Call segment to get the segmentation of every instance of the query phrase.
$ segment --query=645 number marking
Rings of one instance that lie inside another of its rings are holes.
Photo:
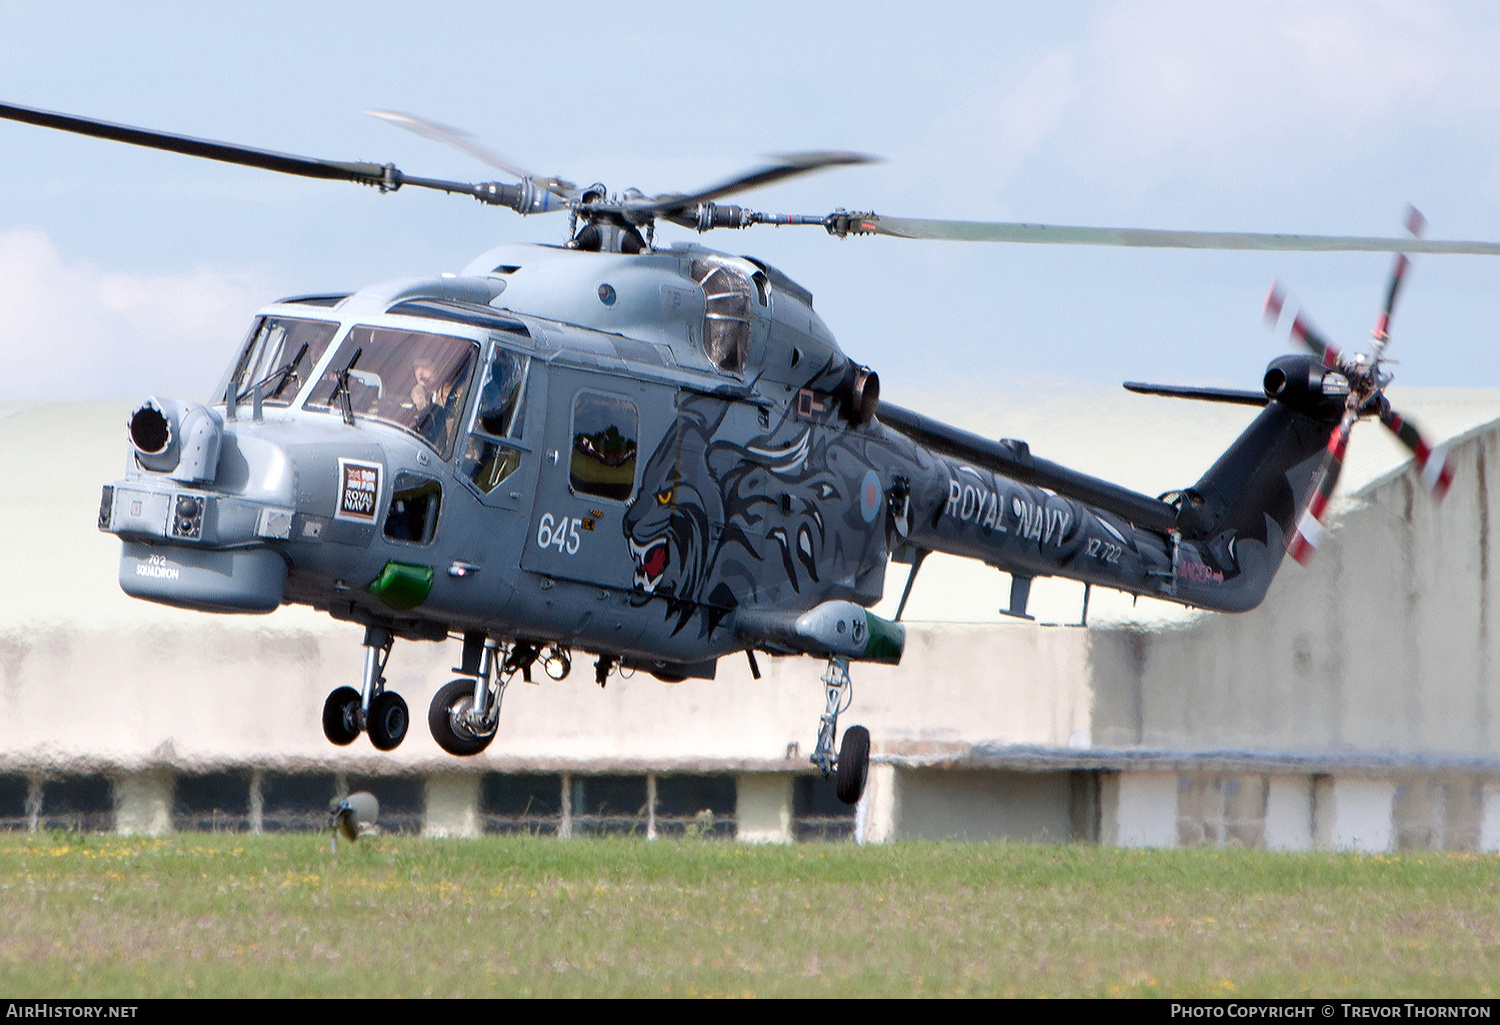
[[[554,548],[561,553],[572,555],[577,553],[581,544],[579,529],[583,524],[582,518],[565,516],[558,519],[550,513],[546,513],[540,518],[536,541],[538,547],[542,549]]]

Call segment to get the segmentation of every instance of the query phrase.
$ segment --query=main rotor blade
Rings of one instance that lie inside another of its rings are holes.
[[[784,179],[832,166],[854,165],[876,162],[877,158],[858,153],[830,151],[789,154],[775,158],[778,162],[745,173],[694,193],[685,195],[661,195],[632,206],[646,213],[658,215],[671,211],[685,210],[716,199]]]
[[[0,103],[0,118],[176,153],[305,177],[349,181],[393,192],[406,185],[468,195],[490,205],[510,205],[517,187],[492,183],[470,183],[407,176],[392,164],[333,161],[288,154],[128,126],[83,117]]]
[[[1500,243],[1368,237],[1067,226],[1006,222],[959,221],[900,218],[863,214],[850,227],[850,233],[877,234],[907,239],[1192,249],[1290,251],[1359,251],[1483,255],[1500,255]]]
[[[340,162],[280,153],[112,123],[83,117],[0,103],[0,118],[161,150],[307,177],[350,181],[377,186],[385,182],[388,169],[383,165],[365,162]]]
[[[488,165],[520,179],[531,179],[563,199],[571,198],[578,192],[575,185],[562,179],[539,176],[481,144],[472,133],[413,114],[387,110],[367,110],[365,113],[429,139],[448,145],[470,155]]]

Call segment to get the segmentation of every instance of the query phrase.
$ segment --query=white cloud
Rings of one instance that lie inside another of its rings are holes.
[[[1415,133],[1459,125],[1467,132],[1491,119],[1500,83],[1492,56],[1500,28],[1493,17],[1464,25],[1447,7],[1423,3],[1328,0],[1263,0],[1254,3],[1204,4],[1187,0],[1126,0],[1103,10],[1080,47],[1081,96],[1065,131],[1073,160],[1128,189],[1199,177],[1250,185],[1262,174],[1302,181],[1320,169],[1378,160],[1396,163],[1413,155],[1403,149]]]
[[[88,262],[66,259],[43,231],[21,228],[0,232],[0,356],[10,372],[0,379],[0,400],[135,398],[149,394],[207,397],[257,307],[269,298],[268,284],[258,276],[242,272],[226,273],[207,268],[158,275],[106,270]]]
[[[1316,177],[1338,182],[1374,165],[1421,160],[1413,141],[1432,131],[1450,139],[1464,138],[1488,152],[1500,95],[1500,12],[1400,0],[1250,0],[1240,3],[1204,3],[1199,0],[1120,0],[1102,5],[1086,30],[1064,46],[1039,54],[1019,77],[983,87],[934,127],[922,150],[964,170],[959,180],[978,184],[986,200],[1028,174],[1050,194],[1057,181],[1073,182],[1086,193],[1128,197],[1156,187],[1255,189],[1262,178],[1297,183]]]

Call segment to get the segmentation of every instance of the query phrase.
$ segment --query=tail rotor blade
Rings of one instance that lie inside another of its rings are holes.
[[[1274,329],[1280,319],[1285,302],[1285,296],[1277,281],[1273,280],[1263,304],[1263,314],[1268,326]]]
[[[1451,455],[1442,449],[1430,447],[1415,425],[1384,403],[1380,415],[1381,421],[1413,454],[1419,476],[1424,486],[1440,501],[1451,487],[1456,471],[1456,464]]]
[[[1324,529],[1322,519],[1341,473],[1351,429],[1357,417],[1352,410],[1346,413],[1337,430],[1331,434],[1321,468],[1321,478],[1296,525],[1287,547],[1288,553],[1301,565],[1308,565],[1323,536]]]
[[[1327,369],[1335,369],[1340,366],[1341,352],[1313,329],[1305,316],[1299,311],[1294,316],[1291,332],[1292,337],[1319,358]],[[1268,326],[1274,329],[1279,321],[1286,303],[1286,297],[1278,282],[1274,280],[1263,303],[1263,314]]]
[[[1415,239],[1421,239],[1425,234],[1427,223],[1425,216],[1413,206],[1408,205],[1405,226],[1409,234]]]
[[[1389,339],[1389,325],[1399,291],[1410,264],[1409,258],[1404,254],[1397,254],[1393,264],[1384,306],[1372,333],[1377,345],[1383,346]]]
[[[1384,306],[1373,332],[1376,345],[1383,348],[1389,339],[1389,326],[1399,292],[1410,265],[1410,259],[1403,253],[1398,253],[1394,259]],[[1405,226],[1414,239],[1420,239],[1425,230],[1426,224],[1425,218],[1414,206],[1408,206]]]
[[[1292,336],[1311,352],[1320,358],[1325,368],[1336,369],[1340,366],[1341,354],[1339,350],[1313,329],[1303,314],[1299,312],[1294,318],[1291,332]]]

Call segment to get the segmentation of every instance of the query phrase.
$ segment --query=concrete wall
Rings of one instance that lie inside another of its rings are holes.
[[[157,765],[192,770],[227,764],[338,766],[354,771],[389,771],[451,765],[425,730],[426,706],[459,660],[458,643],[398,642],[387,669],[388,686],[408,700],[414,724],[397,752],[379,754],[362,738],[349,748],[335,748],[321,735],[320,716],[324,696],[337,685],[357,685],[362,666],[361,629],[329,622],[283,627],[277,615],[234,622],[204,618],[190,630],[151,623],[97,630],[61,625],[0,636],[0,771],[87,764],[133,768]],[[763,679],[753,680],[743,659],[724,659],[719,679],[667,685],[645,674],[612,679],[601,692],[584,663],[565,682],[513,683],[506,697],[499,735],[487,753],[471,761],[478,768],[708,765],[768,768],[802,766],[811,751],[822,706],[821,665],[810,659],[763,659]],[[964,751],[981,740],[1060,747],[1087,734],[1090,710],[1084,631],[1005,624],[998,627],[914,625],[902,667],[855,666],[853,708],[841,724],[865,723],[880,751],[919,752]]]
[[[1370,752],[1495,758],[1500,755],[1500,595],[1491,574],[1490,522],[1500,510],[1500,432],[1484,431],[1457,444],[1458,477],[1445,502],[1436,504],[1407,471],[1378,481],[1365,491],[1334,503],[1338,518],[1309,570],[1288,563],[1261,608],[1239,616],[1204,615],[1188,625],[1163,630],[1091,629],[1089,651],[1093,743],[1104,746],[1304,752]]]

